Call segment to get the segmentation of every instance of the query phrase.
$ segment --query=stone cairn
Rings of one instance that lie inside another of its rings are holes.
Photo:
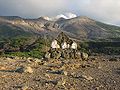
[[[56,39],[52,41],[50,50],[45,54],[45,58],[50,59],[48,58],[57,59],[63,59],[61,58],[68,59],[81,59],[82,58],[82,54],[77,48],[78,46],[76,42],[70,39],[69,38],[69,37],[62,32],[63,33],[60,33]]]

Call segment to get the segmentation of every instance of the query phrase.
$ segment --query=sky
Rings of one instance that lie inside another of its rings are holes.
[[[120,0],[0,0],[0,16],[20,16],[26,18],[37,18],[41,16],[48,16],[52,17],[60,14],[71,13],[76,14],[78,16],[87,16],[93,19],[107,23],[118,25],[120,26]]]

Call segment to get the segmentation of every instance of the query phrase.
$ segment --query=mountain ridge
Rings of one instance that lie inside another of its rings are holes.
[[[42,17],[35,19],[25,19],[18,16],[0,16],[0,30],[2,33],[2,25],[9,26],[9,29],[14,31],[13,27],[14,28],[17,30],[20,30],[27,33],[37,34],[39,35],[48,33],[47,34],[55,33],[51,36],[55,37],[53,36],[57,34],[60,32],[65,32],[65,33],[73,38],[80,40],[99,40],[106,39],[104,40],[109,41],[113,40],[110,38],[116,38],[114,39],[120,38],[120,27],[112,25],[109,25],[92,19],[85,16],[74,17],[74,18],[69,19],[59,18],[59,19],[55,21],[51,21],[47,20],[43,17]],[[1,32],[0,34],[2,34]]]

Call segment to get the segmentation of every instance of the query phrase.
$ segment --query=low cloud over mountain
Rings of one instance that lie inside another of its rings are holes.
[[[119,18],[120,12],[120,0],[70,0],[72,1],[68,0],[23,0],[25,1],[19,0],[0,0],[0,15],[7,16],[20,16],[30,18],[36,18],[42,16],[55,16],[62,13],[71,12],[77,14],[78,16],[82,15],[83,16],[88,16],[92,18],[94,18],[100,21],[113,24],[120,25],[120,21],[119,23],[120,17]],[[69,18],[69,15],[61,15],[62,17]]]
[[[61,14],[56,16],[56,18],[62,18],[69,19],[77,17],[77,15],[72,13],[64,13],[66,14]]]

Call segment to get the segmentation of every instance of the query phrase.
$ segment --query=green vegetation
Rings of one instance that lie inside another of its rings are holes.
[[[107,30],[115,30],[119,32],[120,32],[120,27],[112,25],[108,25],[100,22],[96,22],[96,24]]]
[[[49,40],[42,38],[38,38],[37,35],[36,35],[33,33],[29,31],[30,32],[25,31],[22,29],[16,26],[11,26],[13,25],[9,24],[5,23],[7,24],[1,24],[0,27],[0,54],[2,55],[13,56],[28,57],[32,57],[39,58],[43,57],[44,54],[49,44]]]
[[[5,39],[0,42],[0,49],[1,55],[8,56],[14,56],[27,57],[42,58],[44,55],[46,51],[48,51],[50,47],[50,42],[51,42],[47,37],[46,39],[41,37],[40,39],[40,37],[35,39],[32,38],[34,37],[28,37],[30,38],[26,37],[21,37],[19,38],[9,39]],[[85,52],[91,55],[91,54],[95,53],[102,54],[117,55],[119,55],[120,53],[120,42],[81,42],[78,49],[82,52]]]
[[[81,42],[80,44],[80,48],[78,49],[82,52],[85,52],[89,54],[89,46],[87,42]]]
[[[25,38],[21,37],[23,38],[19,37],[21,38],[7,39],[6,39],[0,42],[0,48],[1,54],[7,56],[5,55],[10,56],[16,56],[25,57],[29,57],[42,58],[44,54],[48,48],[49,46],[50,48],[50,41],[48,39],[40,38],[35,39],[37,40],[32,41],[33,38],[31,37],[32,38],[24,37]]]
[[[120,55],[120,42],[99,42],[93,41],[95,42],[90,41],[92,42],[81,42],[80,45],[81,48],[79,49],[83,52],[85,52],[89,54],[96,54],[94,53],[99,54],[113,55]]]
[[[114,55],[120,55],[120,42],[88,42],[90,52],[93,53],[103,54]]]
[[[111,38],[115,39],[113,38],[119,38],[120,41],[120,27],[112,25],[108,25],[100,22],[96,22],[97,25],[107,30],[108,30],[108,32],[112,34],[110,37]]]

